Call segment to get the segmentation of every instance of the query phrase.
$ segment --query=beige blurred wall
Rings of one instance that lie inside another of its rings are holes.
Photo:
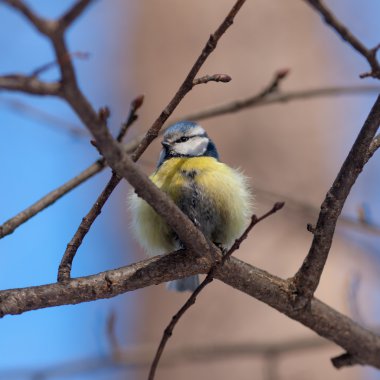
[[[211,83],[194,88],[177,109],[174,118],[214,105],[255,94],[267,84],[277,69],[289,68],[292,72],[282,85],[283,90],[311,88],[356,81],[357,73],[346,71],[340,56],[346,53],[343,44],[302,1],[252,0],[246,4],[199,74],[227,73],[233,78],[229,84]],[[318,208],[339,167],[350,142],[344,140],[346,119],[341,113],[351,105],[354,109],[354,99],[330,98],[295,102],[258,108],[201,122],[216,143],[223,161],[235,167],[240,167],[252,180],[252,187],[285,195]],[[234,2],[223,0],[194,0],[190,2],[169,0],[143,1],[134,0],[128,5],[133,11],[134,34],[121,58],[130,64],[128,76],[117,73],[123,89],[131,95],[145,93],[145,101],[137,126],[129,135],[145,132],[171,98],[203,47],[210,33],[215,30]],[[202,294],[195,305],[180,322],[168,345],[234,342],[274,342],[314,336],[313,332],[257,301],[215,280]],[[283,278],[292,276],[300,265],[310,245],[312,236],[306,229],[306,223],[315,221],[307,214],[287,208],[256,227],[238,253],[238,257]],[[165,326],[188,296],[170,293],[161,285],[138,291],[139,307],[136,328],[137,341],[141,343],[158,343]],[[346,295],[347,281],[353,268],[368,268],[368,262],[357,263],[357,247],[344,239],[339,230],[318,293],[319,298],[341,311],[348,313]],[[262,359],[246,358],[218,362],[188,363],[168,368],[159,368],[157,379],[268,379]],[[356,379],[362,376],[358,367],[336,371],[328,360],[343,351],[332,345],[324,349],[311,350],[283,357],[278,364],[279,379]],[[153,171],[160,145],[156,141],[142,158],[142,164],[147,173]],[[270,207],[268,200],[258,191],[256,209],[259,214]],[[146,379],[146,371],[136,371],[137,378]]]

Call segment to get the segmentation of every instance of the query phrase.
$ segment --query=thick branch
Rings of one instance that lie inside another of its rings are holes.
[[[313,295],[317,287],[330,250],[337,221],[346,200],[352,187],[367,161],[368,150],[371,144],[380,124],[380,95],[371,110],[357,138],[339,172],[321,207],[321,209],[315,230],[312,244],[307,256],[298,272],[296,274],[293,281],[296,301],[302,307]]]
[[[31,310],[67,304],[74,304],[104,298],[109,298],[128,291],[200,273],[207,273],[213,263],[204,257],[198,257],[192,252],[179,251],[172,254],[156,257],[125,267],[91,276],[72,279],[63,284],[59,283],[33,287],[0,291],[0,316],[11,314],[19,314]],[[290,294],[289,283],[264,271],[254,267],[235,258],[231,258],[216,272],[215,277],[229,285],[258,299],[313,330],[318,334],[332,341],[359,358],[361,363],[380,368],[380,337],[359,326],[349,318],[332,309],[316,299],[312,299],[310,307],[300,311],[293,308],[289,301]]]

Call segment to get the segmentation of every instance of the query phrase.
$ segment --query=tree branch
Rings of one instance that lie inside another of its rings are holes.
[[[27,311],[68,304],[76,304],[103,298],[108,298],[136,289],[201,273],[208,273],[214,262],[205,257],[199,257],[193,252],[182,250],[171,254],[151,258],[132,265],[86,277],[72,279],[65,283],[58,283],[46,285],[0,291],[0,317],[11,314],[19,314]],[[336,343],[359,358],[361,363],[380,368],[380,358],[378,354],[380,347],[380,337],[361,327],[347,317],[334,310],[317,299],[313,298],[308,308],[301,310],[294,309],[289,300],[292,291],[288,282],[232,257],[214,274],[216,278],[237,289],[265,303],[310,328],[320,335]]]
[[[62,31],[66,29],[71,26],[74,21],[80,16],[87,7],[94,0],[78,0],[59,20],[58,22],[59,26]]]
[[[46,96],[60,96],[61,88],[61,84],[58,82],[45,82],[41,81],[34,76],[28,76],[13,74],[9,75],[0,76],[0,90],[5,90],[22,92],[35,95]]]
[[[194,79],[193,82],[193,86],[201,84],[205,84],[211,81],[218,82],[226,83],[230,82],[232,78],[229,75],[225,74],[215,74],[213,75],[206,75],[202,77]]]
[[[137,147],[132,156],[134,161],[138,159],[150,144],[158,135],[163,125],[186,94],[193,88],[194,84],[193,82],[198,72],[208,57],[215,49],[218,41],[230,26],[231,26],[236,15],[246,0],[237,0],[236,2],[224,20],[213,34],[209,38],[205,46],[180,87],[172,99],[153,124]]]
[[[237,238],[232,246],[229,250],[222,258],[219,263],[217,261],[211,268],[206,277],[199,286],[198,286],[185,303],[173,317],[168,325],[165,329],[151,365],[148,377],[148,380],[153,380],[160,360],[163,352],[168,341],[172,335],[175,327],[180,319],[193,304],[195,304],[197,297],[206,286],[213,281],[215,273],[219,268],[223,267],[224,263],[228,260],[235,251],[238,250],[241,244],[247,237],[252,228],[261,221],[280,210],[284,205],[284,203],[277,203],[266,213],[258,218],[254,215],[252,216],[250,224],[239,238]]]
[[[58,282],[66,281],[70,278],[72,263],[76,253],[84,238],[90,229],[97,217],[101,212],[102,208],[109,198],[113,191],[120,182],[121,178],[113,173],[109,181],[85,217],[83,218],[81,223],[73,237],[69,243],[61,260],[58,270]],[[123,139],[128,129],[137,119],[137,110],[143,105],[143,96],[139,96],[138,98],[134,99],[131,103],[129,114],[127,120],[120,129],[116,141],[121,142]]]
[[[42,198],[4,223],[0,227],[0,239],[10,234],[21,225],[43,210],[51,205],[70,191],[78,186],[97,173],[99,173],[105,166],[104,159],[99,159],[81,173],[61,186],[50,192]]]
[[[303,0],[306,2],[313,8],[319,12],[321,16],[327,24],[331,27],[340,35],[342,39],[348,43],[367,60],[371,68],[371,72],[362,74],[359,76],[362,78],[370,76],[376,78],[380,79],[380,67],[379,63],[376,58],[376,54],[380,46],[376,46],[375,48],[371,49],[366,48],[364,44],[355,36],[352,33],[345,25],[341,23],[329,9],[325,6],[321,0]]]
[[[290,91],[284,92],[278,91],[267,93],[267,89],[270,88],[270,84],[257,94],[239,100],[235,100],[218,106],[213,106],[209,108],[183,116],[177,120],[194,120],[198,121],[233,113],[239,112],[250,108],[276,104],[281,103],[286,103],[297,100],[305,100],[313,98],[343,95],[348,95],[367,94],[372,93],[377,95],[380,91],[380,87],[367,85],[359,86],[324,87],[320,88],[295,91]]]
[[[342,209],[351,189],[357,178],[363,169],[368,155],[368,150],[372,142],[380,123],[380,95],[373,106],[358,136],[340,170],[331,188],[328,192],[322,204],[321,209],[315,230],[312,245],[301,267],[296,274],[293,280],[295,302],[300,307],[305,306],[311,298],[317,287],[329,253],[331,246],[336,224]]]

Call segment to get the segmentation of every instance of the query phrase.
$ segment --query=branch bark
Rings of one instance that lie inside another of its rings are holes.
[[[370,76],[376,78],[380,79],[380,67],[379,63],[376,58],[376,54],[380,46],[376,46],[376,47],[372,49],[368,49],[344,24],[340,22],[332,12],[325,6],[321,0],[303,0],[306,2],[319,13],[326,23],[331,27],[339,34],[342,39],[348,43],[358,52],[366,59],[371,68],[371,72],[362,74],[359,76],[362,78]]]
[[[86,277],[72,279],[65,283],[60,283],[16,289],[0,291],[0,316],[19,314],[29,311],[48,307],[92,301],[103,298],[108,298],[144,287],[182,278],[201,273],[207,273],[213,265],[213,261],[205,257],[198,257],[194,252],[182,250],[171,254],[151,258],[128,266]],[[315,298],[311,300],[309,307],[301,310],[294,308],[289,301],[292,295],[292,290],[288,282],[232,257],[215,274],[215,278],[265,303],[313,330],[318,334],[334,342],[358,358],[362,364],[371,365],[380,369],[380,337],[360,326],[350,319]]]
[[[321,210],[318,219],[317,224],[314,230],[314,238],[310,249],[301,267],[296,274],[292,282],[294,289],[295,303],[300,307],[304,307],[312,297],[318,285],[330,250],[337,221],[351,189],[362,170],[365,164],[369,149],[380,124],[380,95],[373,106],[358,136],[340,170],[331,188],[328,192],[321,206]]]

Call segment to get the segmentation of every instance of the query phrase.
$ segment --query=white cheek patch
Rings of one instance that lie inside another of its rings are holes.
[[[175,151],[180,154],[184,155],[195,156],[200,156],[206,152],[209,141],[210,140],[206,137],[197,136],[188,140],[187,142],[181,143],[176,144]]]

